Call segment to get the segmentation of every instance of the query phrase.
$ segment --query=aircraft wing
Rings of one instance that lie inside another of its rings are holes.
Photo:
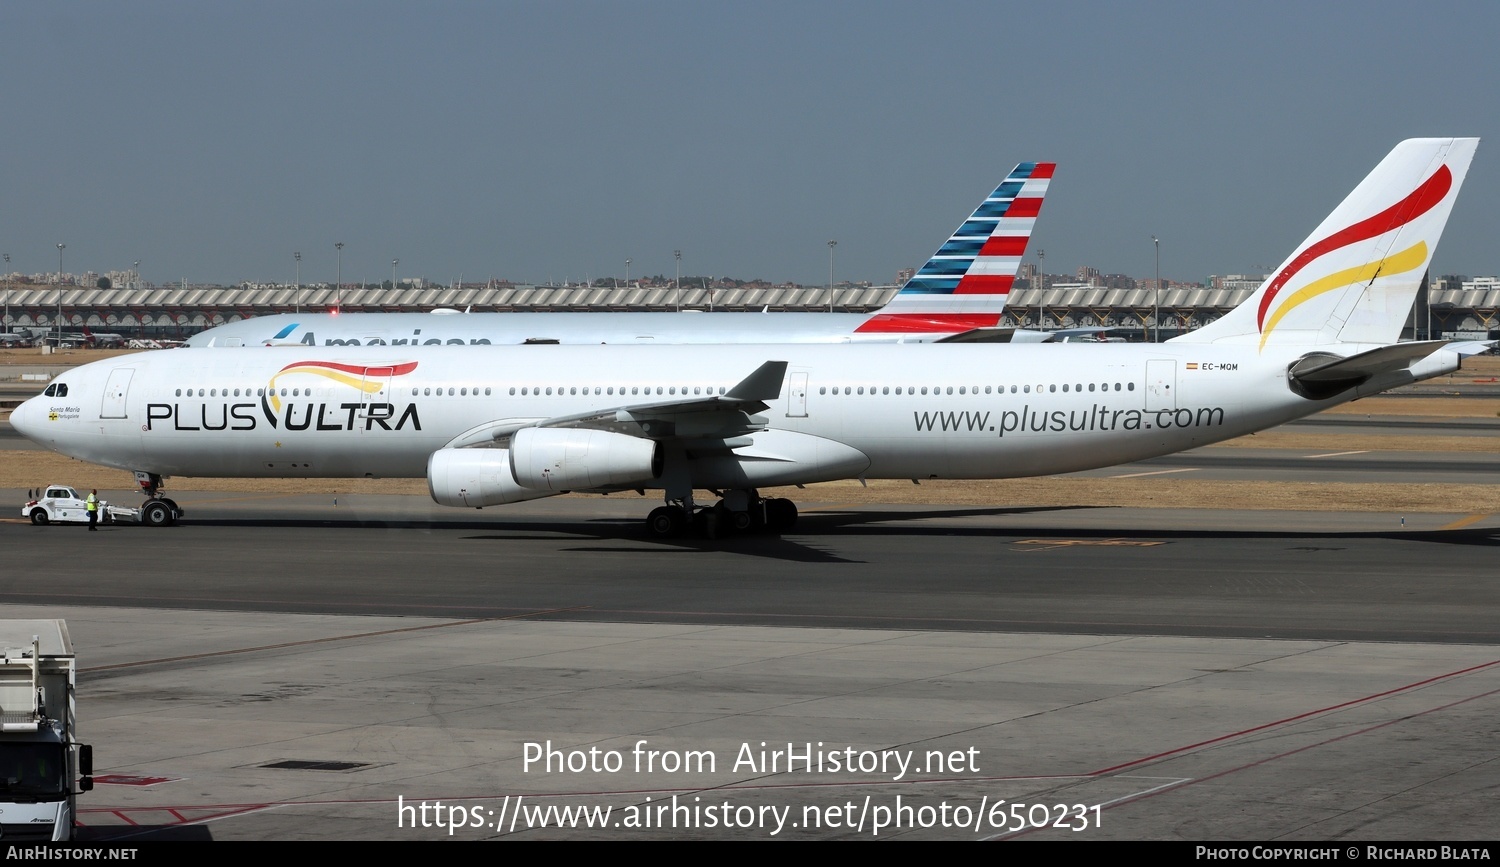
[[[733,448],[735,438],[766,428],[767,420],[754,414],[765,410],[780,395],[788,361],[767,361],[722,395],[685,397],[675,400],[625,405],[570,415],[547,418],[520,418],[496,420],[466,431],[446,444],[444,448],[505,447],[517,431],[528,427],[589,429],[606,431],[655,440],[678,440],[688,447],[707,448]]]

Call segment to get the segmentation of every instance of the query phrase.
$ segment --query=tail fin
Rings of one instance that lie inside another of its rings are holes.
[[[1232,342],[1266,345],[1387,344],[1397,342],[1478,143],[1478,138],[1432,138],[1403,140],[1248,299],[1219,320],[1172,342],[1199,343]]]
[[[956,332],[998,324],[1056,165],[1052,163],[1021,163],[902,288],[895,298],[856,330],[861,333],[919,334]]]

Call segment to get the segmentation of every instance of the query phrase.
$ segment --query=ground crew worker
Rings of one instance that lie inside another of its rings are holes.
[[[97,489],[92,489],[86,500],[86,508],[88,519],[88,527],[89,531],[96,531],[97,527],[98,509],[98,504]]]

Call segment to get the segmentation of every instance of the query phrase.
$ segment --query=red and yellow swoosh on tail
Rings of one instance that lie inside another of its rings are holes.
[[[1435,207],[1452,189],[1452,174],[1444,164],[1406,198],[1376,215],[1345,228],[1309,246],[1277,274],[1268,287],[1259,304],[1257,322],[1262,332],[1262,346],[1266,334],[1274,324],[1266,325],[1267,313],[1274,299],[1285,284],[1308,264],[1326,254],[1354,243],[1381,235],[1408,223]],[[1284,304],[1279,310],[1284,311],[1291,309]]]
[[[1389,276],[1419,269],[1426,262],[1429,251],[1425,241],[1420,241],[1415,245],[1377,261],[1368,263],[1331,274],[1310,283],[1288,296],[1264,324],[1259,347],[1263,348],[1271,332],[1285,315],[1308,300],[1328,292],[1354,284],[1368,282],[1378,276]]]

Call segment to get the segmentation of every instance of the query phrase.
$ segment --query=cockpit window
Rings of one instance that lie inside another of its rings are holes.
[[[48,386],[43,392],[44,396],[52,397],[56,396],[57,383],[56,385],[55,383]]]
[[[56,382],[51,384],[44,390],[43,395],[50,397],[68,397],[68,386],[64,383]]]

